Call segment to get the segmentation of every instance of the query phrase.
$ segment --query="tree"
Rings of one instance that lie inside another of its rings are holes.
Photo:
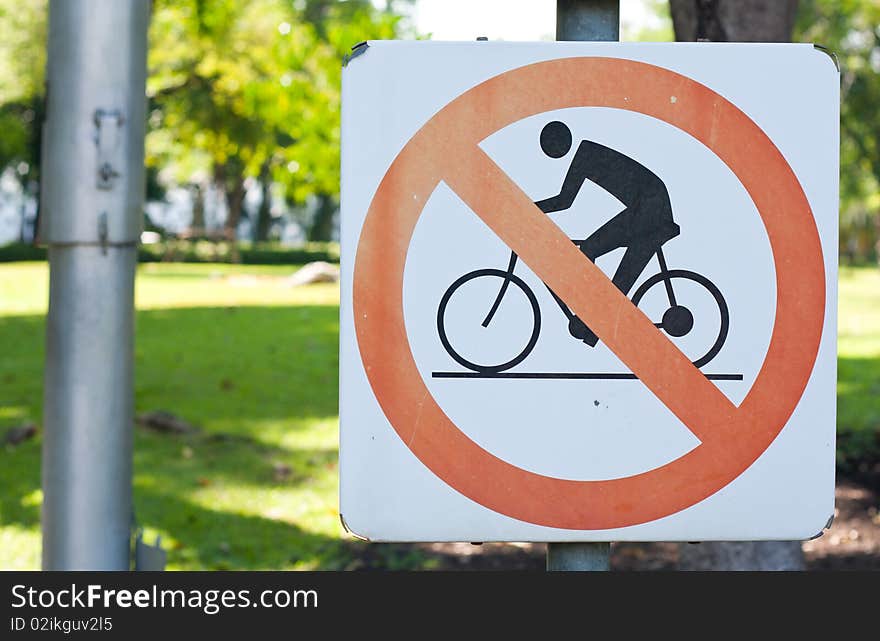
[[[376,10],[368,0],[292,2],[288,0],[255,0],[245,3],[234,0],[158,0],[151,25],[148,92],[151,102],[150,129],[147,140],[148,164],[161,167],[177,181],[209,180],[225,194],[227,217],[225,225],[227,238],[233,239],[242,213],[247,179],[262,182],[263,200],[255,224],[258,236],[265,237],[270,227],[269,182],[280,184],[291,202],[301,204],[315,196],[320,206],[308,224],[310,238],[329,238],[338,196],[340,73],[343,52],[362,39],[395,37],[399,18],[393,12]]]
[[[880,252],[880,145],[880,121],[876,116],[877,106],[880,102],[880,31],[876,28],[880,21],[880,3],[852,0],[802,0],[795,31],[798,40],[824,45],[836,54],[840,63],[842,79],[841,122],[841,166],[846,168],[841,174],[841,252],[851,260],[868,258]]]
[[[797,11],[798,0],[670,0],[670,9],[676,40],[683,41],[707,40],[718,42],[790,42]]]
[[[720,41],[760,41],[781,42],[790,41],[797,8],[797,0],[669,0],[676,40],[683,41],[705,40]],[[680,548],[680,565],[682,569],[705,570],[804,570],[804,558],[799,542],[783,541],[765,542],[708,542],[697,545],[683,544]]]
[[[295,23],[290,5],[280,0],[264,0],[242,3],[231,0],[193,0],[186,2],[157,1],[150,30],[148,95],[150,99],[150,129],[147,139],[147,164],[162,166],[180,182],[189,182],[195,176],[207,177],[225,196],[227,215],[225,225],[227,236],[233,240],[243,211],[246,178],[266,175],[266,167],[278,162],[278,151],[293,143],[296,119],[306,108],[319,81],[313,77],[314,60],[324,52],[311,27]]]
[[[334,229],[334,217],[338,207],[341,96],[341,81],[342,59],[350,52],[353,45],[363,41],[377,39],[393,39],[402,33],[402,20],[390,1],[384,11],[377,11],[369,1],[340,3],[329,0],[312,0],[306,6],[306,14],[318,30],[332,52],[330,56],[321,58],[320,62],[328,90],[314,97],[318,100],[302,123],[301,148],[305,153],[294,158],[293,170],[275,177],[283,183],[292,202],[302,203],[310,196],[314,196],[316,205],[306,223],[308,240],[330,240]],[[302,163],[302,157],[321,159],[318,163]]]
[[[0,22],[3,26],[3,37],[0,41],[0,136],[0,172],[11,166],[15,167],[17,176],[22,185],[38,198],[38,189],[42,124],[44,117],[44,90],[46,59],[47,21],[47,0],[35,0],[23,3],[18,0],[0,0]]]
[[[876,105],[880,103],[880,35],[876,28],[880,21],[880,3],[863,0],[803,0],[799,2],[721,2],[717,0],[671,0],[672,15],[679,39],[706,38],[712,40],[787,40],[794,17],[794,40],[822,45],[834,53],[839,60],[842,78],[841,123],[841,166],[847,169],[840,173],[840,253],[851,260],[864,260],[877,257],[880,251],[880,121],[875,117]]]
[[[165,184],[189,185],[195,197],[193,227],[204,228],[203,206],[206,186],[213,185],[222,193],[226,208],[225,234],[232,239],[242,216],[246,185],[259,182],[264,197],[273,191],[271,183],[280,186],[287,199],[293,204],[317,203],[306,223],[309,238],[329,238],[338,202],[340,72],[342,56],[358,41],[398,36],[402,25],[396,7],[411,0],[387,1],[384,9],[377,9],[370,0],[154,0],[151,20],[148,87],[149,113],[146,152],[148,191],[153,198],[161,196]],[[4,36],[0,46],[0,171],[14,166],[23,185],[37,193],[43,112],[46,51],[47,0],[0,0],[0,23]],[[254,223],[258,237],[266,238],[272,223],[268,197],[264,198]]]

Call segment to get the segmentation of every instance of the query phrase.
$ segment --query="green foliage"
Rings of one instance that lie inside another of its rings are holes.
[[[307,243],[298,247],[284,247],[275,243],[240,243],[234,248],[231,243],[220,243],[206,240],[200,241],[177,240],[169,238],[161,242],[140,247],[138,259],[142,263],[153,262],[212,263],[221,262],[230,263],[234,262],[246,265],[296,265],[314,261],[339,262],[339,244],[323,242]],[[0,250],[0,261],[2,261],[2,250]]]
[[[43,101],[46,58],[47,0],[0,0],[0,171],[8,165],[22,165],[18,174],[23,183],[38,179],[41,123],[43,118]]]
[[[843,254],[851,258],[865,258],[876,254],[877,230],[880,225],[880,122],[875,113],[880,100],[880,3],[869,0],[800,0],[795,40],[821,44],[834,52],[839,60],[842,74],[841,127],[841,238]]]
[[[40,247],[24,243],[15,242],[0,246],[0,263],[7,263],[23,261],[44,261],[47,257],[47,251],[45,247]]]
[[[339,180],[340,69],[343,53],[360,40],[395,37],[399,18],[388,12],[377,11],[369,1],[332,2],[315,0],[297,3],[286,0],[255,0],[245,3],[232,0],[160,0],[155,6],[150,31],[150,44],[148,93],[151,105],[147,143],[147,164],[162,168],[169,178],[181,182],[212,180],[224,189],[231,210],[241,204],[232,200],[243,195],[241,187],[245,178],[269,178],[282,185],[290,202],[302,203],[312,195],[337,195]]]
[[[306,73],[284,76],[288,69],[299,70],[305,67],[307,53],[317,46],[313,30],[303,25],[292,25],[283,2],[268,0],[244,3],[228,0],[156,2],[150,29],[148,96],[151,100],[150,131],[148,138],[148,163],[170,164],[182,182],[199,170],[209,171],[216,165],[234,164],[237,172],[255,175],[260,165],[275,148],[283,131],[278,128],[281,112],[294,120],[293,103],[307,93],[310,82]]]
[[[386,10],[377,10],[369,0],[154,0],[149,28],[148,127],[146,146],[149,196],[162,197],[162,185],[212,182],[223,190],[230,215],[228,227],[234,228],[241,213],[245,179],[272,180],[282,186],[289,201],[301,205],[314,195],[334,201],[338,194],[340,77],[342,55],[360,40],[396,37],[403,27],[390,1]],[[0,170],[11,164],[21,168],[21,181],[38,179],[46,58],[47,0],[0,0]]]
[[[337,243],[319,242],[311,242],[295,247],[282,246],[276,243],[243,243],[238,246],[237,257],[230,243],[220,243],[208,241],[192,241],[169,238],[160,242],[139,247],[138,252],[138,260],[142,263],[172,262],[197,263],[234,262],[247,265],[296,265],[314,261],[339,262],[339,247]],[[46,248],[23,243],[11,243],[0,247],[0,263],[6,263],[24,261],[44,261],[48,257]]]
[[[634,24],[624,21],[620,24],[621,41],[654,42],[666,42],[675,40],[668,0],[644,0],[645,12],[651,15],[651,19],[644,22],[638,22]]]
[[[45,74],[47,25],[47,0],[0,0],[0,24],[2,24],[2,37],[0,37],[0,103],[4,104],[27,101],[31,96],[42,94]]]

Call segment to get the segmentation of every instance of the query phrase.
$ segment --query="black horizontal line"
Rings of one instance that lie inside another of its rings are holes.
[[[505,372],[491,373],[456,371],[458,372],[432,372],[432,378],[459,378],[482,379],[513,379],[517,378],[524,379],[577,379],[600,380],[637,380],[636,375],[631,373],[599,373],[577,372],[572,373],[552,372]],[[739,381],[743,380],[743,374],[703,374],[708,380],[730,380]]]

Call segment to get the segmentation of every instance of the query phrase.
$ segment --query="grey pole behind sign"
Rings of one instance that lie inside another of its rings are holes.
[[[130,566],[133,400],[133,292],[136,257],[143,216],[146,50],[150,0],[51,0],[49,15],[47,114],[44,136],[41,240],[49,246],[50,294],[46,341],[43,462],[43,568],[49,570],[128,570]]]
[[[563,41],[619,41],[619,24],[620,0],[557,0],[556,29],[556,40]]]
[[[619,41],[619,0],[557,0],[556,39],[570,41]],[[601,571],[609,569],[610,555],[610,543],[548,543],[547,556],[547,571]]]

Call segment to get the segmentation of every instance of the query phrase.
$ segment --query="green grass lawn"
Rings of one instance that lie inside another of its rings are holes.
[[[838,346],[838,459],[847,470],[865,457],[880,458],[880,271],[876,268],[842,268],[840,276]]]
[[[362,544],[343,534],[337,511],[337,400],[338,290],[335,284],[288,288],[283,281],[296,268],[191,264],[150,264],[139,267],[137,286],[136,412],[166,409],[201,427],[200,433],[175,437],[136,428],[134,494],[137,521],[146,527],[148,541],[158,534],[169,553],[169,569],[339,569],[357,563]],[[839,428],[843,455],[848,461],[877,441],[880,422],[880,277],[877,269],[849,269],[841,271],[839,342]],[[48,275],[45,263],[0,264],[0,436],[9,426],[41,421],[43,341]],[[0,451],[0,568],[39,568],[40,438]],[[408,548],[378,546],[371,552],[385,568],[429,567],[432,561]]]
[[[201,427],[200,433],[178,437],[136,428],[134,493],[137,522],[145,526],[148,542],[160,534],[173,569],[342,569],[357,558],[361,544],[343,534],[337,510],[338,286],[327,284],[288,288],[284,279],[297,269],[290,266],[257,266],[150,264],[139,267],[137,282],[136,412],[166,409]],[[12,425],[41,420],[44,317],[48,292],[46,265],[38,263],[0,264],[0,436]],[[39,568],[40,438],[0,451],[0,568]],[[410,552],[388,549],[381,560],[387,567],[420,567],[426,560]]]

